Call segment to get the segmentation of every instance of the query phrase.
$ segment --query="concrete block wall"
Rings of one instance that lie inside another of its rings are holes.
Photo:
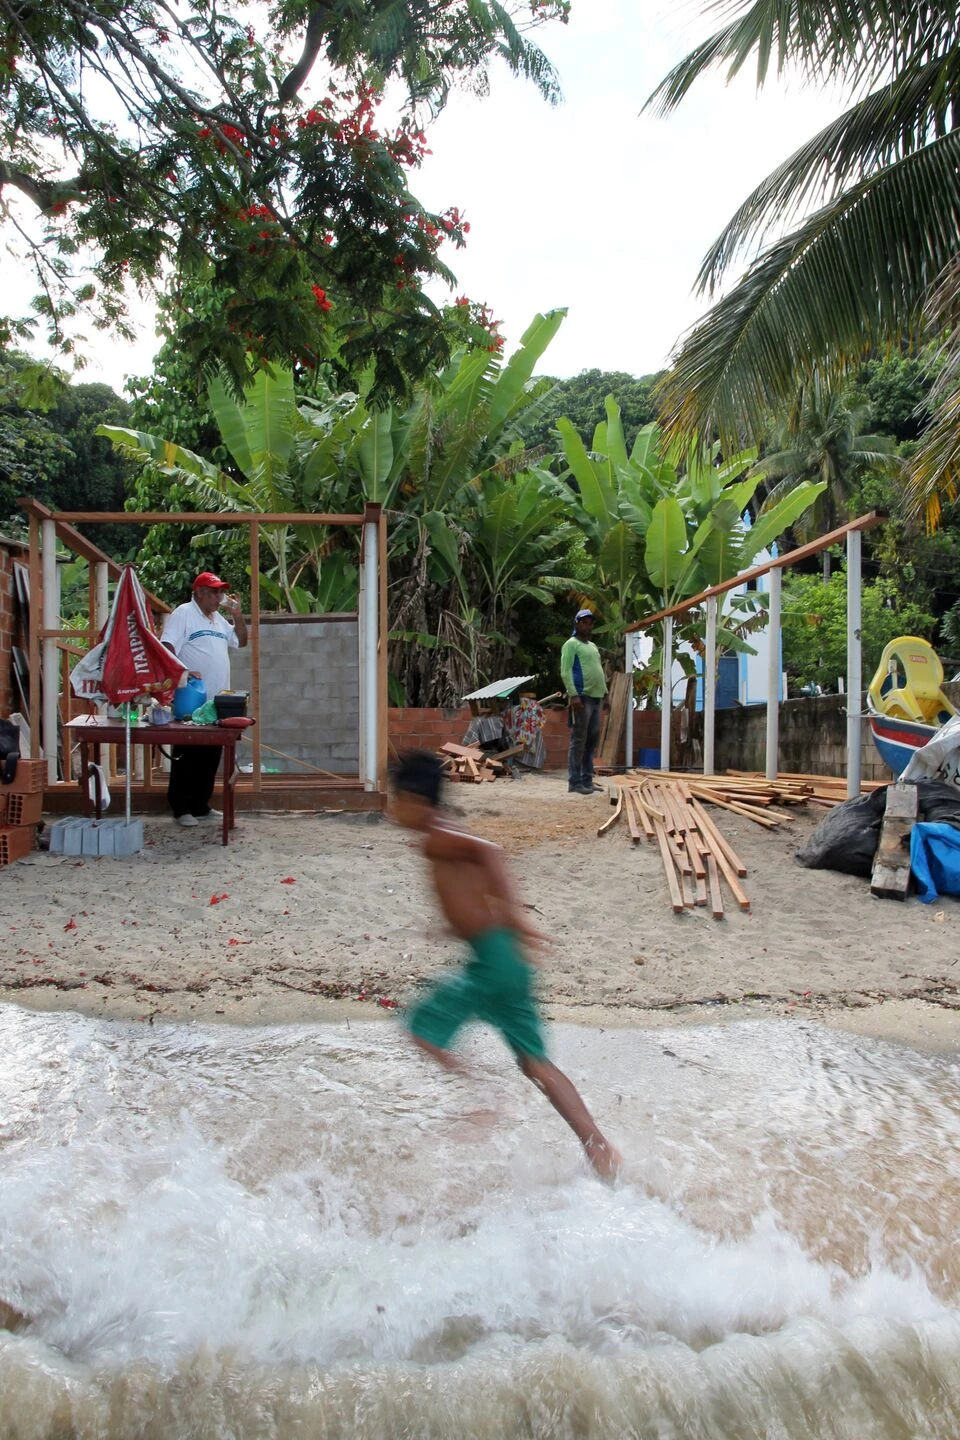
[[[338,775],[357,776],[359,768],[359,644],[357,615],[263,616],[260,623],[260,734],[263,768],[307,776],[312,772],[292,762],[298,760]],[[231,652],[231,683],[233,689],[251,690],[250,648]],[[267,746],[285,755],[271,754]]]
[[[779,770],[839,776],[846,774],[846,698],[840,694],[791,699],[781,703],[779,710]],[[716,718],[716,769],[730,769],[763,770],[766,730],[766,706],[758,705],[719,711]],[[864,780],[890,781],[891,774],[881,760],[873,742],[868,722],[865,716],[861,726],[861,772]],[[943,691],[960,709],[960,684],[946,684]]]

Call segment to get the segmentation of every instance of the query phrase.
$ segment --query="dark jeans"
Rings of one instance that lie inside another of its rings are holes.
[[[594,756],[599,736],[602,699],[583,696],[579,706],[571,706],[568,713],[571,733],[568,756],[568,779],[571,787],[592,786]]]
[[[221,746],[172,746],[168,799],[175,818],[188,813],[200,818],[209,812],[217,772],[223,752]]]

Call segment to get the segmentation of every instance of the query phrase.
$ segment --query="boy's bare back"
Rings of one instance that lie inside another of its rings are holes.
[[[437,897],[446,920],[457,935],[468,940],[495,928],[505,928],[526,939],[540,938],[527,922],[522,906],[516,894],[500,847],[456,828],[438,817],[425,831],[422,848],[429,865]]]

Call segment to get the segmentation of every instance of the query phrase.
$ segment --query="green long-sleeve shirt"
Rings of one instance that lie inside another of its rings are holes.
[[[572,635],[564,644],[561,651],[561,677],[568,696],[572,698],[578,695],[599,699],[606,695],[607,689],[598,647],[591,641],[583,641]]]

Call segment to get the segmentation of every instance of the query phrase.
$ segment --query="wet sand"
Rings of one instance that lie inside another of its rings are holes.
[[[0,998],[41,1010],[67,1009],[107,1018],[268,1024],[386,1016],[407,1002],[435,972],[458,959],[457,943],[442,937],[419,857],[408,835],[375,817],[326,812],[313,815],[242,816],[230,848],[223,850],[215,825],[184,832],[165,817],[147,818],[145,851],[129,860],[83,860],[38,853],[0,872]],[[840,1028],[944,1054],[960,1049],[960,905],[949,899],[931,906],[873,899],[866,881],[797,866],[792,856],[823,813],[798,811],[792,822],[770,833],[720,810],[712,813],[748,867],[749,914],[729,903],[720,922],[704,909],[673,915],[657,849],[643,841],[634,846],[621,822],[599,839],[596,828],[611,814],[607,796],[569,796],[564,776],[534,775],[520,781],[450,788],[449,800],[462,823],[505,846],[532,917],[556,942],[542,970],[542,997],[549,1018],[600,1027],[675,1025],[764,1016],[816,1018]]]

